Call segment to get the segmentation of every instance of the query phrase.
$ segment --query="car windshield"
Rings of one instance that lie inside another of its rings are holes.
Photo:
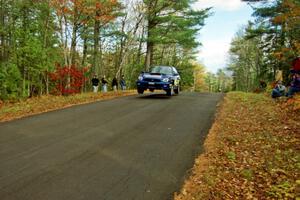
[[[150,71],[152,73],[158,73],[171,75],[172,73],[172,69],[171,67],[161,66],[157,66],[153,67]]]

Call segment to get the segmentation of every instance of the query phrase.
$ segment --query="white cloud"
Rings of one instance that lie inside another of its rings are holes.
[[[230,47],[230,43],[226,40],[209,40],[203,42],[203,46],[201,47],[201,51],[199,52],[198,57],[203,64],[205,65],[207,70],[216,73],[217,69],[222,68],[226,65],[225,61],[228,54],[228,51]]]
[[[213,7],[219,9],[228,11],[232,11],[237,10],[242,7],[243,3],[242,4],[241,0],[199,0],[195,3],[195,7],[199,9],[207,8],[208,7]]]

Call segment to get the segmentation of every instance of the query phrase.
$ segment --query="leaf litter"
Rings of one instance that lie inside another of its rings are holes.
[[[30,98],[22,100],[15,102],[0,102],[0,122],[8,121],[24,117],[42,113],[51,111],[65,108],[76,105],[83,104],[104,100],[111,99],[123,96],[134,95],[137,91],[129,90],[127,91],[118,92],[96,93],[87,93],[77,94],[65,96],[59,96],[47,95],[39,97]]]
[[[179,194],[175,193],[174,200],[225,199],[295,199],[300,197],[300,134],[299,130],[300,114],[297,103],[300,98],[297,97],[291,101],[281,102],[275,101],[263,94],[259,94],[236,92],[232,92],[227,94],[219,110],[214,123],[209,133],[205,143],[205,152],[198,157],[195,161],[191,176],[186,180],[184,185]]]

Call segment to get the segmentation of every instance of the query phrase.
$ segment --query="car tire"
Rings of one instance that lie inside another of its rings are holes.
[[[149,88],[150,92],[154,92],[154,89],[150,89]]]
[[[172,96],[172,89],[168,89],[167,91],[166,89],[166,95],[168,96]]]
[[[144,92],[144,90],[142,89],[137,89],[138,93],[139,94],[143,94]]]
[[[174,93],[178,95],[180,90],[180,89],[178,85],[175,89],[174,87]]]

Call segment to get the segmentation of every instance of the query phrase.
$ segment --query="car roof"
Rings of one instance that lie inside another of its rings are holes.
[[[172,67],[174,66],[170,66],[158,65],[154,65],[156,66],[152,66],[151,68],[158,67]]]

